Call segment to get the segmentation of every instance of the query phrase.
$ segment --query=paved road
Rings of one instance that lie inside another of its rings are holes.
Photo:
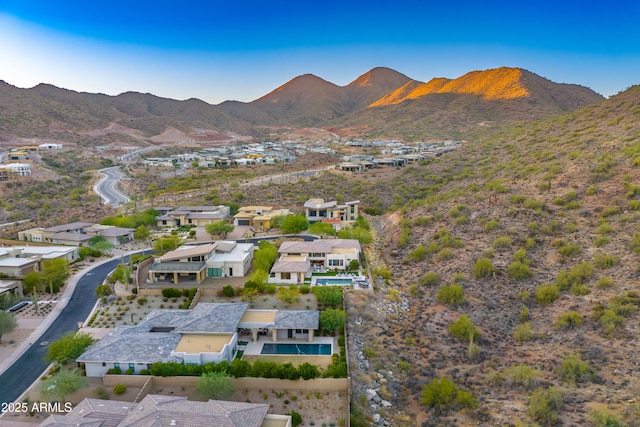
[[[42,360],[48,348],[40,344],[45,341],[53,342],[69,331],[78,331],[78,322],[84,322],[94,306],[97,299],[95,289],[102,283],[109,271],[113,270],[122,259],[117,258],[104,264],[98,266],[84,274],[78,281],[70,300],[67,305],[40,338],[10,367],[0,376],[0,402],[13,402],[17,399],[42,375],[49,365]],[[124,257],[126,262],[129,257]]]
[[[104,200],[104,204],[108,204],[114,207],[116,207],[122,204],[129,202],[130,199],[125,195],[118,191],[116,187],[117,182],[121,180],[123,176],[119,166],[113,166],[115,167],[106,168],[99,171],[104,176],[93,188],[96,193]]]

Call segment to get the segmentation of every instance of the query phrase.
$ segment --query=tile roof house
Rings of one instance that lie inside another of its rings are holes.
[[[286,415],[267,414],[270,405],[250,403],[210,400],[206,402],[191,401],[184,397],[153,395],[148,395],[138,403],[134,403],[86,398],[67,414],[63,415],[52,415],[40,424],[40,426],[61,426],[112,427],[139,426],[143,427],[166,426],[189,427],[211,426],[224,427],[291,427],[291,417]]]
[[[138,375],[141,370],[150,368],[153,363],[170,361],[188,364],[218,363],[224,360],[231,363],[237,354],[238,346],[238,329],[251,331],[253,340],[257,341],[258,330],[271,330],[274,343],[279,339],[285,339],[295,331],[298,338],[306,338],[313,341],[313,332],[319,326],[319,312],[314,310],[289,311],[271,310],[247,310],[248,303],[201,303],[191,310],[172,310],[162,309],[154,310],[136,326],[119,326],[85,351],[76,361],[85,365],[87,377],[100,377],[113,367],[122,371],[130,370]]]
[[[234,217],[234,226],[250,226],[256,231],[263,231],[271,229],[273,218],[279,216],[283,216],[291,214],[290,209],[275,209],[269,206],[247,206],[239,208],[238,213]]]

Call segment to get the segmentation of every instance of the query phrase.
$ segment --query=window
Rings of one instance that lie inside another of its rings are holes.
[[[305,332],[305,330],[303,329],[296,329],[295,332],[297,334],[304,334]]]
[[[282,272],[281,275],[281,279],[286,280],[292,279],[291,278],[291,273],[287,272]]]
[[[116,369],[120,369],[120,364],[118,362],[114,362],[114,368]]]
[[[350,211],[352,214],[355,213],[355,205],[351,205],[350,207]]]
[[[344,261],[341,259],[329,259],[328,261],[328,265],[330,266],[339,267],[337,266],[342,266],[344,265]]]
[[[222,277],[222,269],[220,268],[208,268],[207,271],[207,276],[210,277]]]
[[[133,363],[129,363],[129,369],[135,369],[135,364]]]
[[[105,367],[106,367],[106,362],[102,362],[102,366]]]

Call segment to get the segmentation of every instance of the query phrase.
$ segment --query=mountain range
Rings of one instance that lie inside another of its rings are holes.
[[[435,78],[428,82],[420,82],[389,68],[378,67],[367,72],[345,86],[339,86],[311,74],[299,76],[252,102],[227,101],[217,105],[212,105],[197,99],[180,101],[130,91],[116,96],[80,93],[43,84],[27,89],[20,89],[0,81],[0,138],[23,137],[51,137],[64,140],[74,133],[107,127],[114,124],[139,131],[147,137],[160,134],[171,127],[187,133],[197,128],[256,136],[264,132],[264,127],[279,126],[310,127],[334,127],[365,126],[370,134],[393,136],[415,133],[417,127],[419,136],[449,136],[492,123],[540,118],[577,109],[604,100],[602,96],[583,86],[556,83],[521,68],[503,68],[470,72],[456,79]]]

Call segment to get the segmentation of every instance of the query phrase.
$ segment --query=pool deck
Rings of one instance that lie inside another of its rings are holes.
[[[353,289],[371,289],[368,277],[364,276],[353,275],[345,274],[339,274],[335,276],[311,276],[311,286],[342,286]],[[349,280],[349,283],[345,283],[327,284],[317,283],[318,280],[329,280],[343,281]]]
[[[335,353],[339,352],[336,337],[314,337],[313,341],[310,343],[306,340],[298,339],[299,340],[287,339],[278,340],[274,343],[280,344],[290,343],[291,344],[332,344],[332,351]],[[268,337],[261,336],[257,342],[247,342],[244,352],[244,356],[261,356],[262,349],[264,344],[267,343],[273,344],[274,342]],[[274,355],[272,354],[268,356],[284,357],[293,356],[291,355]]]

